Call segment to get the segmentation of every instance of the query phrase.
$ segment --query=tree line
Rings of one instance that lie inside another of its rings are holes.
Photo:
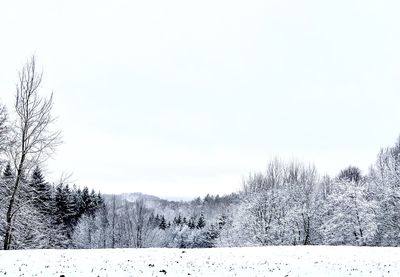
[[[82,216],[93,216],[97,210],[104,205],[102,195],[85,187],[81,190],[75,186],[71,187],[67,184],[60,183],[56,185],[46,182],[44,177],[38,165],[34,169],[31,175],[23,179],[21,187],[18,193],[18,200],[17,204],[19,208],[13,217],[14,222],[9,243],[9,249],[42,248],[69,248],[73,247],[72,235],[77,224]],[[11,197],[10,192],[15,179],[15,175],[9,162],[5,167],[0,178],[1,182],[0,191],[1,198],[7,200]],[[4,237],[6,224],[2,221],[0,225],[0,234]],[[1,205],[0,210],[3,214],[5,209],[5,205]]]
[[[119,195],[106,195],[104,208],[96,212],[94,217],[85,216],[79,222],[73,237],[76,247],[81,248],[137,248],[158,247],[181,248],[195,248],[216,247],[220,233],[228,219],[223,209],[232,206],[231,198],[237,198],[237,195],[221,197],[218,206],[203,199],[182,202],[159,200],[149,203],[142,199],[138,199],[134,202],[128,201]]]
[[[169,247],[189,248],[282,245],[346,245],[369,246],[400,246],[400,138],[393,146],[380,149],[376,160],[364,175],[355,165],[345,168],[336,176],[321,176],[315,166],[294,161],[286,162],[277,159],[271,160],[264,172],[249,174],[239,192],[224,196],[210,195],[190,201],[168,201],[143,195],[132,200],[123,195],[105,195],[73,186],[64,179],[50,185],[40,168],[60,143],[60,132],[54,129],[51,111],[53,104],[52,95],[47,98],[40,96],[39,91],[42,75],[36,71],[35,61],[33,57],[23,68],[19,75],[12,121],[6,108],[0,104],[0,236],[3,240],[3,249],[46,248],[124,248]]]

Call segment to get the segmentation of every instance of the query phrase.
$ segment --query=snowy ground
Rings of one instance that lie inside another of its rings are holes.
[[[63,274],[67,277],[78,276],[192,276],[319,276],[400,276],[400,248],[344,247],[330,247],[316,246],[302,247],[293,247],[230,248],[210,249],[122,249],[96,250],[38,250],[0,251],[0,276],[59,276]]]

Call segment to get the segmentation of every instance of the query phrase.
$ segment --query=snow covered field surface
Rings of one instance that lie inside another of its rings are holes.
[[[400,276],[400,248],[346,247],[308,246],[288,247],[230,248],[208,249],[118,249],[96,250],[34,250],[0,251],[0,276],[56,276],[65,275],[65,277],[81,276],[281,276],[394,276]]]

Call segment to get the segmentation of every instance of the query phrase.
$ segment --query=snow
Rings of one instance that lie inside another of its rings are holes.
[[[67,277],[80,276],[200,276],[312,276],[400,276],[400,248],[359,247],[337,246],[278,246],[274,247],[232,248],[197,249],[110,249],[88,250],[28,250],[0,251],[0,276],[59,276],[63,274]]]

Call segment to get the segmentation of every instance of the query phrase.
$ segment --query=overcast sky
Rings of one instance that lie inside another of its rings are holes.
[[[210,193],[227,193],[239,190],[243,178],[251,171],[262,171],[273,156],[314,163],[321,173],[335,174],[348,164],[357,165],[365,172],[374,161],[379,148],[393,144],[400,133],[400,1],[323,1],[275,0],[253,1],[184,0],[180,1],[88,1],[76,0],[22,1],[14,0],[0,2],[0,100],[11,108],[18,71],[33,53],[44,73],[42,92],[46,94],[53,90],[55,101],[54,114],[59,117],[57,125],[63,132],[64,143],[53,160],[49,161],[47,167],[52,179],[56,179],[62,172],[72,172],[74,181],[108,193],[131,192],[139,191],[160,196],[190,197]]]

